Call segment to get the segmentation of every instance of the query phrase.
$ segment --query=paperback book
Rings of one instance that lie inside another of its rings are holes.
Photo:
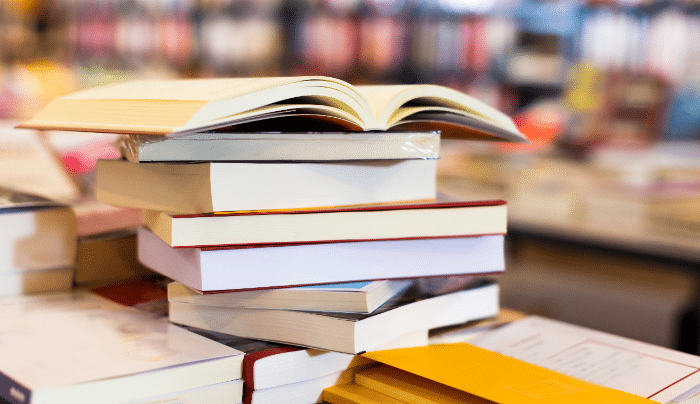
[[[381,280],[377,281],[352,282],[271,289],[206,294],[186,286],[178,282],[172,282],[167,285],[168,301],[219,306],[296,310],[370,313],[394,296],[405,291],[412,283],[408,280],[401,280],[391,281]]]
[[[132,308],[120,305],[88,292],[13,297],[0,300],[0,364],[0,397],[12,404],[51,404],[60,403],[83,404],[120,404],[241,379],[242,352],[215,342],[168,323],[167,318],[153,316]],[[240,402],[242,397],[230,397],[231,402]]]
[[[322,162],[335,161],[412,159],[435,159],[439,157],[440,133],[435,131],[419,132],[406,131],[400,132],[333,132],[329,133],[311,132],[302,133],[260,132],[241,133],[235,132],[209,132],[173,137],[138,135],[121,135],[118,145],[122,156],[132,162],[175,162],[218,161],[236,162],[249,161],[268,161],[272,162],[289,161],[305,162],[316,161]]]
[[[331,243],[313,243],[249,247],[241,246],[222,249],[192,248],[172,248],[151,231],[141,228],[138,234],[138,254],[140,262],[147,267],[204,294],[227,291],[387,279],[398,279],[460,275],[481,275],[501,273],[505,269],[504,252],[504,235],[496,235],[472,237],[437,238]],[[261,291],[242,295],[234,294],[224,294],[198,297],[190,294],[192,301],[207,302],[229,305],[238,298],[253,299],[260,302],[279,296],[297,293],[298,289],[287,291]],[[346,303],[335,297],[323,304],[330,312]],[[308,304],[318,300],[310,300],[295,304]],[[258,303],[269,305],[274,303]]]
[[[383,160],[313,163],[258,162],[136,163],[123,160],[99,160],[97,164],[96,196],[99,201],[116,206],[189,214],[199,214],[212,212],[308,208],[430,200],[436,197],[436,181],[437,159],[411,159],[407,160]]]
[[[169,311],[170,320],[174,323],[248,338],[261,339],[352,354],[372,350],[408,333],[462,323],[477,319],[495,316],[498,311],[498,288],[495,282],[484,279],[474,282],[460,291],[437,296],[428,296],[416,288],[389,301],[370,314],[318,312],[221,307],[174,302],[170,302]]]

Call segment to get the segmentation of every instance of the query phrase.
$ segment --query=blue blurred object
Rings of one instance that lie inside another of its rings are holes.
[[[673,95],[669,106],[665,135],[665,140],[700,140],[700,87],[694,86],[688,86],[681,89]]]

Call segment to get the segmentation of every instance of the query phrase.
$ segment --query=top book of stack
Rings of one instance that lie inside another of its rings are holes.
[[[55,99],[34,117],[19,126],[24,128],[103,132],[146,135],[177,136],[221,129],[240,132],[289,131],[331,132],[346,131],[441,131],[443,137],[471,138],[523,142],[527,141],[507,115],[461,92],[437,85],[399,85],[353,86],[343,81],[325,77],[275,77],[271,78],[238,78],[132,81],[104,86],[77,92]]]

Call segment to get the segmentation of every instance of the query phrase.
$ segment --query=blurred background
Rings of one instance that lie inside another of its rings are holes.
[[[502,283],[502,305],[692,352],[698,352],[698,298],[700,267],[700,2],[688,0],[640,1],[466,0],[0,0],[0,117],[7,122],[3,133],[11,133],[12,123],[32,115],[52,98],[74,90],[139,77],[185,77],[307,75],[330,75],[354,83],[436,83],[459,89],[510,114],[533,144],[522,146],[444,140],[438,178],[443,192],[464,196],[500,197],[509,201],[508,269]],[[103,136],[86,146],[85,138],[48,134],[49,144],[73,179],[79,179],[76,190],[57,195],[66,189],[31,189],[49,196],[79,198],[89,190],[91,164],[75,156],[116,157]],[[17,149],[4,142],[4,160],[17,155]]]

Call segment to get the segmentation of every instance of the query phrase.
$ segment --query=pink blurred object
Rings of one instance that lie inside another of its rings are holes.
[[[115,159],[121,156],[111,140],[105,140],[103,141],[93,142],[82,145],[75,149],[62,153],[61,156],[62,162],[68,171],[75,175],[81,175],[95,170],[97,159]]]

